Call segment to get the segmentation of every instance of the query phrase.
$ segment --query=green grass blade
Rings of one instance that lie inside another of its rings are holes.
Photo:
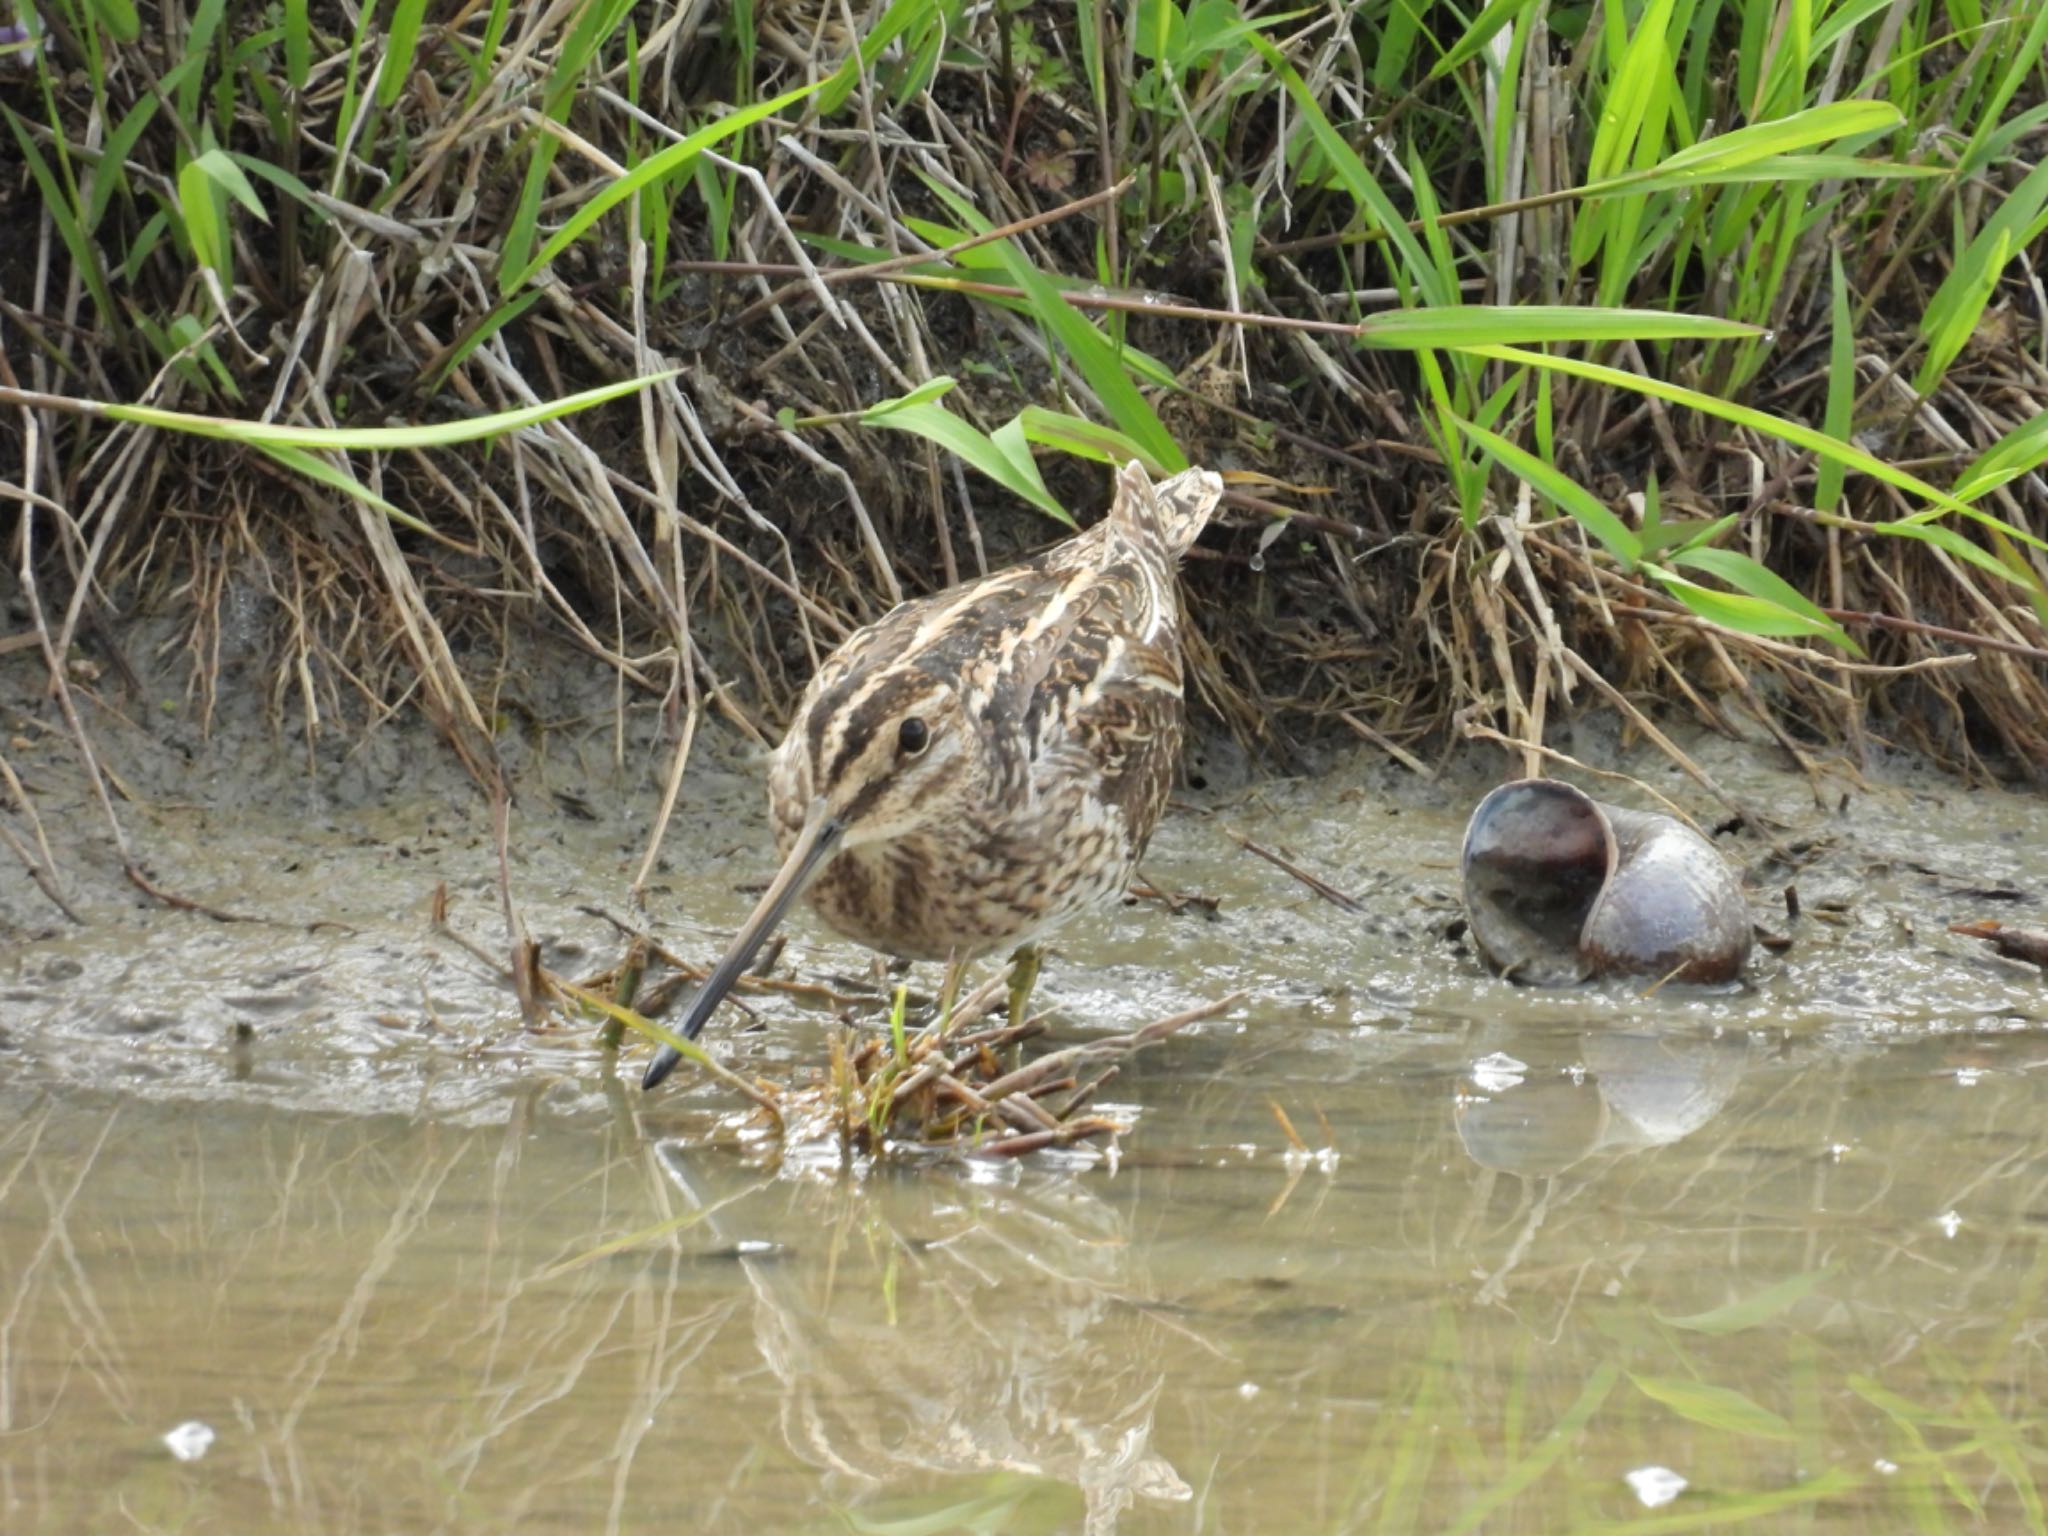
[[[1843,34],[1853,31],[1893,4],[1895,0],[1853,0],[1848,4],[1842,5],[1828,15],[1813,35],[1812,48],[1816,54],[1827,52]]]
[[[2048,1511],[2025,1454],[2033,1448],[2032,1439],[2021,1426],[2010,1422],[1980,1387],[1969,1392],[1964,1405],[1985,1444],[1986,1454],[2017,1494],[2030,1536],[2048,1536]]]
[[[1828,456],[1838,457],[1845,466],[1888,483],[1947,512],[1961,514],[2046,551],[2048,542],[1985,514],[1908,472],[1801,423],[1657,379],[1574,358],[1542,354],[1514,347],[1482,346],[1469,349],[1477,355],[1552,370],[1686,406]],[[1877,524],[1877,532],[1896,531],[1898,524]]]
[[[1375,228],[1383,231],[1401,259],[1393,268],[1397,284],[1413,283],[1428,304],[1447,309],[1461,302],[1458,289],[1444,290],[1437,279],[1436,270],[1403,219],[1356,152],[1330,122],[1316,96],[1273,43],[1256,34],[1247,40],[1268,64],[1294,102],[1309,133],[1349,195]]]
[[[880,403],[861,415],[862,424],[912,433],[935,443],[1024,500],[1071,527],[1073,520],[1046,489],[1020,430],[1000,443],[946,410],[937,398],[954,386],[952,378],[935,379],[911,395]]]
[[[86,234],[57,175],[39,151],[23,120],[9,108],[0,107],[4,113],[61,241],[102,316],[110,323],[118,318],[100,261],[98,249]]]
[[[1497,1484],[1468,1505],[1444,1536],[1466,1536],[1485,1522],[1498,1509],[1511,1504],[1569,1452],[1591,1418],[1607,1400],[1620,1375],[1619,1367],[1609,1361],[1598,1367],[1577,1398],[1544,1439],[1510,1468]]]
[[[1927,306],[1920,329],[1930,348],[1914,383],[1921,394],[1930,393],[1972,334],[2010,257],[2036,243],[2048,228],[2048,160],[2042,161],[2004,197],[1965,248]]]
[[[544,296],[543,290],[533,289],[495,307],[470,334],[462,338],[434,374],[432,386],[437,391],[451,374],[482,345]]]
[[[2044,54],[2048,54],[2048,6],[2033,6],[2028,33],[2015,50],[2010,63],[1978,118],[1978,127],[1958,163],[1959,174],[1974,174],[1991,163],[1990,141],[1994,131],[2003,123],[2005,109],[2028,76],[2039,71]],[[2016,7],[2008,14],[2014,22],[2026,15],[2028,7]]]
[[[1625,569],[1633,569],[1640,556],[1640,544],[1635,533],[1589,492],[1557,468],[1498,435],[1463,419],[1457,419],[1457,427],[1495,460],[1561,508],[1612,553]]]
[[[133,43],[139,38],[141,29],[138,14],[131,0],[92,0],[92,12],[111,36],[124,43]]]
[[[511,294],[537,266],[530,258],[538,233],[539,208],[560,143],[544,130],[535,141],[522,177],[521,186],[500,247],[500,295]],[[522,274],[517,282],[513,280],[513,274]]]
[[[144,94],[108,135],[94,176],[83,223],[84,230],[89,234],[97,229],[116,190],[125,184],[125,163],[159,109],[160,99],[156,94]]]
[[[938,248],[945,249],[961,243],[970,237],[970,232],[914,216],[906,216],[904,223],[922,239]],[[966,271],[980,269],[984,275],[999,271],[1003,265],[1000,255],[988,246],[984,245],[956,252],[948,259],[954,267]],[[933,270],[946,270],[943,266]]]
[[[403,511],[375,493],[340,466],[298,447],[269,443],[252,443],[252,447],[295,473],[336,490],[375,509],[392,521],[413,530],[431,535],[435,532],[431,525],[413,515]]]
[[[1623,177],[1599,190],[1602,196],[1612,191],[1644,193],[1716,185],[1770,184],[1856,179],[1924,179],[1953,175],[1949,167],[1876,160],[1835,153],[1771,155],[1720,168],[1669,173],[1660,169],[1638,176]]]
[[[132,240],[120,270],[123,280],[131,285],[137,281],[141,269],[169,233],[172,216],[167,208],[159,208],[144,223]]]
[[[1845,1468],[1835,1468],[1787,1487],[1752,1493],[1713,1496],[1704,1507],[1680,1508],[1673,1512],[1620,1521],[1583,1523],[1573,1527],[1572,1536],[1680,1536],[1685,1533],[1750,1525],[1755,1531],[1773,1535],[1786,1529],[1785,1524],[1773,1518],[1822,1502],[1844,1498],[1862,1486],[1862,1478]]]
[[[1893,130],[1904,122],[1904,115],[1891,103],[1866,100],[1836,102],[1714,136],[1664,158],[1650,172],[1657,177],[1679,177],[1724,172],[1770,156],[1786,155],[1821,143]]]
[[[1360,322],[1356,337],[1362,345],[1384,348],[1450,348],[1576,341],[1593,342],[1678,339],[1715,340],[1756,338],[1765,334],[1760,327],[1714,317],[1675,314],[1652,310],[1569,306],[1509,305],[1383,311]]]
[[[1028,405],[1014,418],[1029,441],[1057,449],[1073,456],[1113,465],[1123,465],[1134,459],[1144,461],[1148,456],[1137,440],[1117,429],[1066,413]]]
[[[990,442],[1011,467],[1018,483],[1026,486],[1044,497],[1044,504],[1039,503],[1037,496],[1026,497],[1071,528],[1076,526],[1071,516],[1047,492],[1031,450],[1030,443],[1021,421],[1014,417],[990,434]]]
[[[2007,434],[1965,469],[1952,491],[1961,500],[1974,502],[1995,489],[2048,463],[2048,410],[2044,410]]]
[[[376,95],[377,106],[387,110],[394,105],[409,82],[427,0],[397,0],[386,37],[385,52]]]
[[[1227,52],[1255,32],[1270,32],[1313,13],[1309,7],[1246,18],[1231,0],[1199,0],[1188,11],[1184,40],[1173,61],[1181,69],[1191,68]]]
[[[200,0],[192,15],[186,38],[184,60],[201,66],[182,77],[172,98],[177,119],[192,139],[197,140],[199,127],[198,108],[204,81],[204,67],[225,11],[225,0]]]
[[[187,168],[198,167],[206,177],[261,221],[267,223],[268,216],[241,166],[226,151],[217,148],[208,150],[194,159]]]
[[[308,0],[284,0],[283,19],[285,38],[285,82],[293,91],[303,91],[309,78],[311,57],[311,33],[308,15]]]
[[[1034,314],[1076,366],[1117,427],[1141,444],[1150,470],[1172,474],[1188,467],[1184,454],[1131,379],[1119,351],[1087,319],[1063,300],[1057,287],[1023,256],[1011,240],[992,241],[988,248],[998,252],[1011,283],[1023,290]],[[927,179],[927,183],[975,233],[985,233],[990,227],[973,208],[943,186]]]
[[[891,42],[915,30],[921,32],[933,22],[937,8],[934,0],[894,0],[879,18],[866,27],[857,50],[837,73],[821,83],[824,88],[817,104],[821,113],[829,117],[842,107],[865,73],[870,71]],[[1008,25],[1006,15],[997,24]]]
[[[1996,289],[2002,272],[2011,254],[2009,230],[1987,229],[1989,244],[1974,240],[1942,285],[1922,320],[1921,331],[1928,344],[1926,354],[1914,380],[1915,391],[1923,396],[1932,394],[1974,333],[1978,321]]]
[[[1752,601],[1728,608],[1729,614],[1772,625],[1767,629],[1748,627],[1745,632],[1754,634],[1823,636],[1853,655],[1861,652],[1841,627],[1783,579],[1746,554],[1732,550],[1698,547],[1679,552],[1670,563],[1704,572],[1724,582]],[[1668,573],[1660,573],[1660,579],[1696,612],[1702,612],[1690,593],[1678,591]],[[1686,583],[1693,594],[1700,590],[1696,584]],[[1729,623],[1730,628],[1743,628],[1741,623]],[[1756,609],[1751,603],[1765,605]]]
[[[1457,42],[1442,55],[1427,77],[1433,80],[1449,75],[1480,54],[1502,28],[1516,21],[1531,7],[1535,0],[1491,0],[1481,14],[1465,27]]]
[[[244,172],[266,181],[311,211],[316,218],[324,219],[328,216],[317,200],[315,193],[298,177],[274,163],[236,151],[229,151],[229,159]]]
[[[548,115],[563,119],[575,91],[606,39],[614,33],[630,8],[631,0],[588,0],[575,11],[576,19],[556,53],[545,96],[544,109]]]
[[[361,73],[370,54],[369,40],[377,35],[375,25],[379,0],[364,0],[351,41],[344,73],[341,99],[337,107],[333,140],[337,143],[348,142],[355,130],[355,121],[363,108],[360,95]],[[346,173],[346,165],[337,159],[329,191],[338,194],[343,186]]]
[[[1831,1273],[1827,1268],[1795,1274],[1760,1291],[1703,1312],[1673,1317],[1659,1315],[1659,1320],[1669,1326],[1709,1335],[1725,1335],[1747,1330],[1771,1321],[1812,1293]]]
[[[496,74],[498,57],[509,21],[511,0],[492,0],[483,36],[472,71],[471,99],[481,92]]]
[[[591,197],[529,259],[507,267],[500,275],[500,293],[511,295],[583,235],[609,210],[654,182],[686,172],[702,151],[822,88],[823,81],[798,87],[775,97],[729,113],[705,125],[641,163]]]
[[[1950,1495],[1977,1520],[1983,1519],[1984,1509],[1974,1490],[1956,1471],[1947,1455],[1937,1452],[1925,1437],[1925,1428],[1961,1429],[1971,1427],[1964,1421],[1936,1415],[1911,1400],[1887,1388],[1872,1378],[1853,1374],[1845,1379],[1849,1389],[1888,1417],[1915,1458],[1934,1468]]]
[[[1630,1373],[1630,1380],[1643,1393],[1689,1421],[1755,1440],[1788,1441],[1793,1438],[1792,1426],[1781,1416],[1734,1389],[1687,1378],[1667,1378]]]
[[[1908,538],[1931,545],[1988,573],[2018,585],[2037,596],[2048,596],[2048,592],[2031,572],[2000,560],[1997,555],[1966,538],[1952,527],[1939,523],[1908,518],[1877,526],[1879,530],[1891,536]]]
[[[177,177],[178,199],[184,232],[196,263],[216,273],[224,289],[232,284],[227,265],[227,240],[224,208],[215,183],[197,158],[184,164]]]

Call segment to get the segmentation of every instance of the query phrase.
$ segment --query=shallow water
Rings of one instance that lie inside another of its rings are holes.
[[[458,796],[383,797],[384,804],[159,802],[142,837],[188,893],[274,919],[236,927],[128,910],[107,885],[84,932],[47,930],[0,959],[0,1527],[9,1532],[786,1530],[1194,1531],[2023,1530],[2042,1528],[2042,1293],[2048,1270],[2048,984],[1942,931],[1965,916],[2038,922],[2048,883],[2036,801],[1911,783],[1857,792],[1840,814],[1729,748],[1714,769],[1815,847],[1794,870],[1742,837],[1760,917],[1795,939],[1739,989],[1530,993],[1489,979],[1454,941],[1456,835],[1489,763],[1446,787],[1419,786],[1364,760],[1318,780],[1213,790],[1168,821],[1147,868],[1159,885],[1221,898],[1216,920],[1144,905],[1061,942],[1043,983],[1062,1040],[1124,1029],[1241,988],[1247,1001],[1128,1064],[1112,1090],[1138,1121],[1112,1164],[1067,1157],[855,1171],[731,1136],[732,1100],[701,1080],[649,1097],[609,1077],[586,1032],[528,1033],[485,963],[427,929],[428,892],[447,881],[458,929],[496,939],[489,813]],[[592,821],[526,794],[513,894],[559,970],[607,964],[619,941],[578,903],[624,886],[646,802],[585,793]],[[707,956],[765,871],[750,768],[705,769],[652,909],[671,943]],[[714,1027],[737,1063],[783,1077],[823,1060],[824,1014],[771,996]],[[788,956],[804,976],[861,976],[865,958],[802,924]],[[1285,853],[1363,902],[1347,914],[1239,847],[1238,834]],[[163,1436],[191,1422],[212,1430],[201,1455],[181,1461]],[[1788,923],[1775,893],[1796,881],[1807,915]]]

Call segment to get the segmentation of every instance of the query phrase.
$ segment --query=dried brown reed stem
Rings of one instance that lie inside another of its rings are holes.
[[[56,861],[50,847],[45,829],[32,800],[4,753],[0,753],[0,785],[5,787],[12,812],[25,817],[35,842],[33,850],[8,826],[0,825],[0,836],[20,861],[39,890],[73,924],[82,924],[83,920],[69,903],[62,889]]]

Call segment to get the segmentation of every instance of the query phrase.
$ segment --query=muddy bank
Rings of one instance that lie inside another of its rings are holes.
[[[129,843],[161,888],[250,921],[224,922],[147,901],[129,881],[62,731],[17,688],[5,727],[82,925],[66,922],[13,861],[0,867],[7,1070],[16,1087],[71,1085],[306,1108],[498,1118],[542,1082],[550,1105],[595,1111],[605,1070],[584,1028],[526,1029],[504,976],[430,924],[437,888],[445,887],[451,928],[495,958],[508,952],[505,897],[552,969],[575,977],[616,960],[623,925],[643,925],[683,956],[708,962],[770,869],[758,752],[715,723],[703,731],[642,912],[630,899],[672,745],[656,708],[619,702],[574,663],[529,669],[499,742],[516,787],[502,891],[488,802],[423,728],[375,728],[308,746],[247,713],[221,718],[203,739],[166,689],[96,711],[92,739],[123,795],[117,807]],[[1429,782],[1367,749],[1326,756],[1311,777],[1271,778],[1210,731],[1143,870],[1157,888],[1198,902],[1132,901],[1111,920],[1062,932],[1044,982],[1062,1036],[1122,1030],[1239,989],[1249,997],[1229,1018],[1199,1027],[1270,1053],[1329,1053],[1333,1071],[1356,1072],[1422,1033],[1504,1013],[1851,1040],[2032,1021],[2044,1006],[2039,976],[1944,931],[1955,920],[2039,918],[2048,894],[2037,799],[1962,785],[1903,761],[1814,781],[1787,769],[1775,749],[1702,737],[1687,746],[1756,820],[1717,842],[1748,880],[1755,917],[1791,948],[1758,952],[1744,984],[1641,996],[1626,983],[1543,995],[1488,978],[1458,933],[1457,842],[1469,807],[1507,771],[1500,752],[1470,746]],[[722,1016],[713,1034],[738,1063],[778,1074],[820,1061],[826,1010],[772,994]],[[889,984],[874,958],[801,917],[776,974],[830,983],[842,995]],[[1557,745],[1586,761],[1633,772],[1711,827],[1728,815],[1663,759],[1592,728]],[[1349,912],[1246,848],[1247,841],[1287,858],[1356,902]],[[648,1103],[666,1121],[721,1098],[701,1082]],[[1594,782],[1600,794],[1645,801],[1627,786]],[[1787,919],[1785,887],[1797,886],[1802,916]]]

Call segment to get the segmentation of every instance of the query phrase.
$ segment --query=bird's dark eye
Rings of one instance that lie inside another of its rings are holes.
[[[919,755],[928,747],[930,740],[929,728],[921,718],[912,717],[904,720],[899,729],[899,750],[902,756],[911,757]]]

